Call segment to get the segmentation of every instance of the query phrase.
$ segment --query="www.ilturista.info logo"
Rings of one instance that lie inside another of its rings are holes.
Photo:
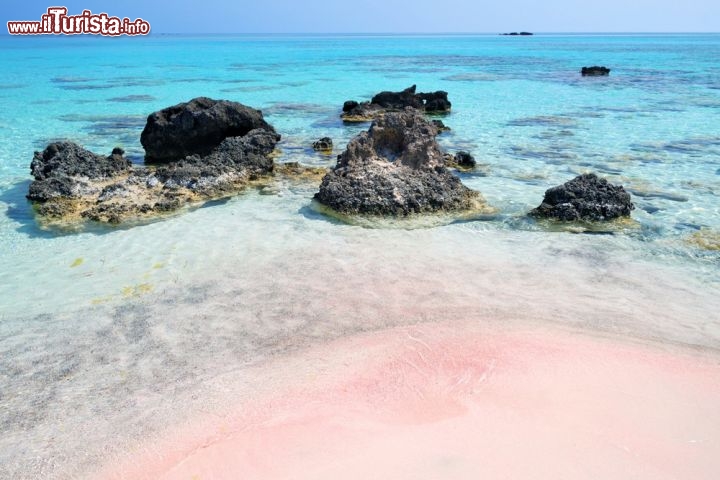
[[[141,18],[131,21],[127,18],[110,17],[106,13],[94,14],[89,10],[85,10],[79,15],[67,15],[67,7],[50,7],[42,16],[40,21],[7,21],[8,32],[13,35],[29,35],[62,34],[68,35],[81,34],[90,34],[111,36],[130,35],[147,35],[150,31],[150,24]]]

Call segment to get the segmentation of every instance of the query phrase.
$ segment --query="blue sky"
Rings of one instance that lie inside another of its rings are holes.
[[[198,1],[128,0],[117,1],[87,0],[73,0],[50,3],[34,0],[3,0],[0,9],[3,25],[9,20],[38,20],[49,6],[66,6],[71,14],[78,14],[84,9],[130,19],[141,17],[151,23],[153,33],[358,33],[467,32],[494,33],[522,30],[542,32],[720,32],[720,0],[597,0],[584,2],[577,0],[498,0],[489,3],[472,0],[205,0]]]

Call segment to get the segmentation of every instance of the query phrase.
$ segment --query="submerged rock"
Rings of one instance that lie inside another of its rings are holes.
[[[549,218],[566,221],[602,221],[630,215],[634,207],[630,195],[623,187],[610,184],[607,180],[591,173],[578,176],[562,185],[546,190],[542,204],[529,213],[533,216],[543,218]]]
[[[343,106],[342,119],[347,122],[361,122],[370,121],[390,111],[401,111],[408,106],[429,113],[448,113],[451,109],[451,102],[447,99],[448,92],[440,91],[428,93],[416,93],[416,84],[410,87],[400,92],[383,91],[377,94],[368,102],[359,103],[353,100],[346,101]]]
[[[333,142],[331,138],[327,137],[323,137],[318,140],[314,142],[312,146],[314,150],[329,153],[333,150]]]
[[[140,139],[146,153],[146,161],[159,162],[178,160],[193,154],[206,155],[228,137],[246,136],[252,130],[259,129],[274,133],[275,129],[263,119],[262,112],[239,103],[225,100],[215,100],[205,97],[199,97],[188,102],[169,107],[149,115]]]
[[[701,249],[715,251],[720,251],[720,232],[715,231],[705,228],[701,228],[701,229],[693,233],[687,240],[689,244]]]
[[[204,124],[205,139],[200,143],[198,135],[193,136],[198,152],[160,164],[155,168],[133,165],[124,156],[122,149],[116,148],[110,156],[104,157],[91,152],[72,142],[51,143],[43,152],[36,152],[30,168],[35,179],[30,185],[28,198],[36,203],[38,213],[49,223],[72,223],[85,219],[102,222],[115,223],[151,217],[176,210],[187,204],[205,201],[232,195],[243,189],[249,182],[271,175],[274,167],[271,155],[280,137],[271,126],[265,123],[260,112],[232,102],[198,99],[183,105],[198,104],[213,105],[235,119],[243,111],[251,111],[254,123],[262,126],[245,131],[242,135],[228,135],[242,130],[227,130],[227,123],[218,121],[218,130],[213,133],[205,119],[199,122]],[[152,114],[145,129],[154,131],[152,144],[156,147],[172,143],[179,133],[175,127],[167,127],[168,137],[164,138],[153,128],[158,125],[157,118],[169,116]],[[183,145],[163,149],[163,153],[186,151],[193,142],[188,141]],[[217,144],[206,150],[211,138],[220,138]],[[228,113],[230,108],[236,113]]]
[[[402,216],[415,213],[468,210],[476,208],[483,204],[480,194],[468,188],[444,166],[444,155],[436,141],[437,128],[418,111],[408,107],[402,112],[390,112],[375,120],[367,132],[363,132],[349,142],[346,150],[339,156],[335,168],[326,174],[314,199],[342,214],[361,214],[391,216]]]
[[[608,76],[610,72],[609,68],[602,66],[593,66],[589,67],[582,67],[581,72],[581,76]]]

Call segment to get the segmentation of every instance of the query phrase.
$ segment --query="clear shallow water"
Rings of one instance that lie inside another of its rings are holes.
[[[0,476],[62,478],[79,473],[106,451],[172,422],[184,408],[196,408],[198,386],[209,389],[218,370],[234,372],[303,346],[358,330],[455,317],[547,322],[669,344],[719,349],[718,295],[720,255],[687,242],[696,231],[720,232],[720,35],[616,36],[555,36],[518,38],[489,36],[415,37],[152,37],[140,39],[0,38],[0,260],[0,421],[6,434],[0,442]],[[71,138],[100,153],[121,144],[135,161],[143,159],[139,138],[147,113],[200,95],[235,100],[260,108],[283,136],[281,160],[331,166],[334,157],[314,154],[308,146],[321,135],[333,137],[338,154],[351,137],[368,126],[344,126],[337,117],[344,99],[366,99],[379,90],[404,88],[416,82],[420,91],[448,90],[454,111],[443,119],[453,130],[439,139],[448,150],[469,149],[482,165],[478,173],[462,174],[463,181],[482,192],[499,213],[494,219],[418,230],[366,229],[332,222],[309,208],[316,185],[280,184],[277,195],[247,194],[165,220],[128,229],[91,228],[78,234],[40,231],[25,200],[32,153],[53,139]],[[589,169],[635,191],[635,224],[612,236],[582,235],[548,231],[524,219],[523,214],[539,203],[545,190]],[[580,78],[581,65],[605,64],[613,69],[610,78]]]

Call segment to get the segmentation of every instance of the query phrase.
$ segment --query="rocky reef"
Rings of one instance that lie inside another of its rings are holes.
[[[592,173],[587,173],[576,177],[562,185],[551,188],[546,191],[541,205],[531,211],[529,215],[540,218],[547,218],[565,221],[602,221],[629,216],[634,208],[630,195],[622,186],[614,185]]]
[[[368,131],[361,133],[349,142],[347,148],[338,158],[336,166],[325,175],[315,199],[322,204],[342,214],[358,214],[384,216],[404,216],[417,213],[464,211],[484,208],[484,202],[479,193],[464,186],[459,179],[446,168],[444,155],[436,141],[437,129],[418,109],[407,108],[401,112],[389,112],[374,121]]]
[[[30,185],[28,198],[35,203],[37,212],[47,222],[71,223],[83,220],[118,223],[166,214],[189,204],[233,195],[255,180],[272,174],[274,165],[271,155],[280,137],[271,126],[263,120],[261,112],[237,103],[203,97],[150,114],[141,139],[149,160],[163,162],[156,165],[134,165],[124,157],[122,150],[116,149],[107,157],[95,154],[72,142],[59,142],[48,145],[43,152],[36,152],[31,165],[31,173],[35,179]]]
[[[434,114],[443,114],[451,111],[451,102],[447,99],[448,93],[443,91],[439,91],[428,93],[416,93],[416,84],[400,92],[383,91],[377,94],[368,102],[358,102],[354,100],[349,100],[344,103],[341,117],[344,122],[364,122],[371,121],[383,115],[387,112],[401,111],[407,107],[411,107],[423,112]]]
[[[580,72],[582,76],[608,76],[610,72],[609,68],[602,66],[592,66],[590,67],[582,67],[581,72]]]

